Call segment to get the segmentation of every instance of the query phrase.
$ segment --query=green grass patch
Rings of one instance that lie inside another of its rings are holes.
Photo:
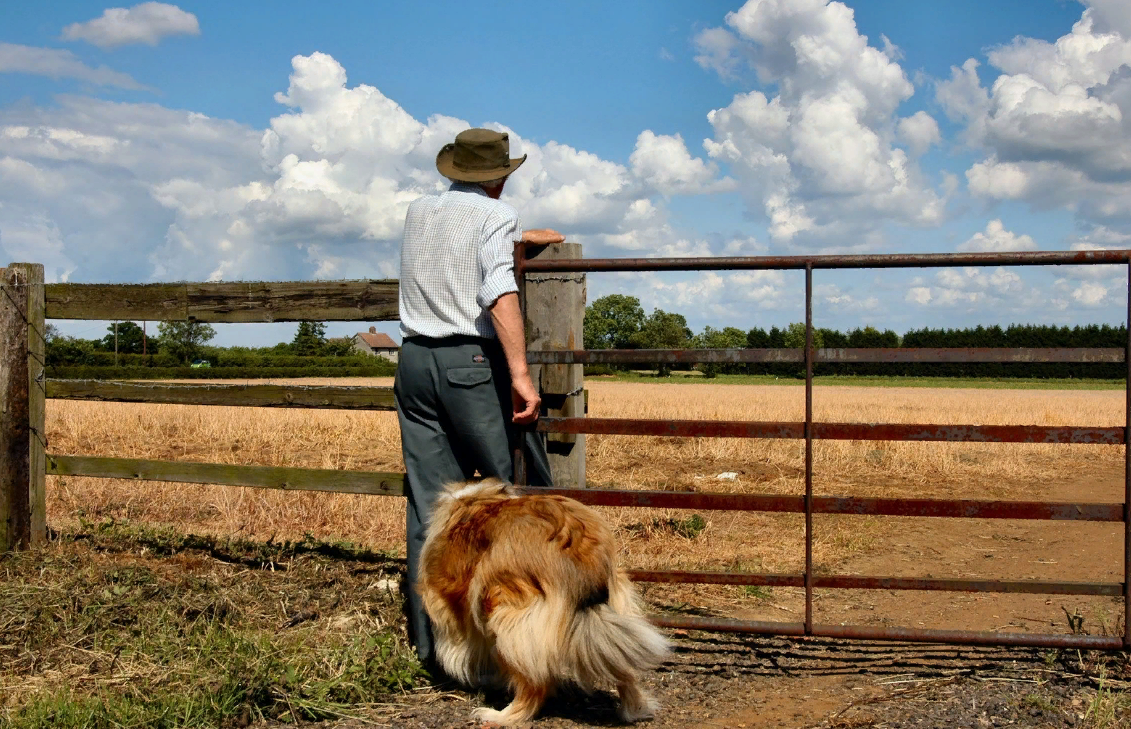
[[[772,588],[758,585],[746,585],[742,587],[742,592],[745,597],[764,601],[772,598]]]
[[[912,377],[896,376],[859,376],[828,376],[814,377],[814,385],[822,386],[953,388],[1003,389],[1092,390],[1124,390],[1124,379],[995,378]],[[805,384],[804,378],[779,377],[771,375],[735,375],[721,374],[714,378],[704,378],[700,371],[673,371],[670,377],[656,377],[654,371],[634,370],[594,378],[595,381],[653,383],[660,384],[712,384],[765,385],[801,387]]]
[[[624,530],[633,536],[645,539],[660,535],[674,535],[689,539],[696,539],[710,524],[700,514],[696,513],[682,519],[653,517],[651,520],[625,525]]]
[[[47,726],[65,728],[243,726],[255,720],[312,721],[364,714],[367,707],[420,684],[424,675],[403,635],[400,595],[394,588],[402,566],[401,561],[346,544],[307,540],[280,543],[220,540],[109,522],[56,536],[50,547],[0,558],[0,726],[16,729]]]

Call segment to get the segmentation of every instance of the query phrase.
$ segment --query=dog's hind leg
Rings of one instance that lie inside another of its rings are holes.
[[[548,693],[548,687],[531,684],[519,676],[512,675],[512,681],[515,691],[514,698],[510,704],[502,710],[496,710],[484,707],[474,710],[472,717],[480,721],[493,722],[508,727],[523,724],[530,721],[537,715],[545,701]]]
[[[659,708],[658,702],[643,691],[635,677],[630,676],[625,680],[618,682],[617,688],[621,703],[618,709],[618,716],[624,721],[630,723],[645,719],[652,719]]]

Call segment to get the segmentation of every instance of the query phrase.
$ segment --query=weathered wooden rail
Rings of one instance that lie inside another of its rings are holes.
[[[404,496],[404,474],[392,472],[371,472],[190,462],[103,457],[48,455],[46,475],[65,476],[78,476],[134,480],[227,485],[282,490],[313,491],[373,495]]]
[[[527,319],[528,360],[549,407],[537,428],[547,434],[558,485],[584,487],[584,436],[590,434],[804,439],[806,490],[803,496],[562,488],[551,490],[594,505],[709,510],[754,510],[805,514],[805,571],[797,575],[675,570],[634,570],[634,579],[661,582],[795,586],[806,590],[805,622],[782,623],[665,616],[656,621],[667,626],[750,632],[938,642],[1110,648],[1131,646],[1131,516],[1131,388],[1127,423],[1121,428],[813,422],[812,411],[812,365],[822,362],[1127,362],[1127,349],[815,349],[812,344],[812,270],[832,268],[1131,263],[1131,251],[672,259],[581,259],[579,245],[554,247],[517,247],[516,262]],[[396,281],[335,281],[274,283],[44,284],[42,265],[14,264],[0,271],[0,539],[0,551],[40,543],[45,537],[45,476],[77,476],[393,496],[403,495],[404,474],[166,461],[46,453],[45,399],[187,405],[394,410],[391,388],[257,384],[199,384],[50,380],[45,377],[43,337],[46,319],[190,320],[203,322],[384,321],[397,319]],[[816,574],[812,564],[813,514],[832,514],[1124,522],[1124,580],[1117,583],[1024,580],[944,579]],[[1123,444],[1125,456],[1125,491],[1122,503],[1068,503],[815,496],[812,491],[812,443],[813,439],[899,440]],[[804,269],[806,273],[806,348],[797,349],[579,351],[586,271]],[[806,413],[804,422],[789,423],[638,420],[583,417],[582,363],[798,362],[806,367]],[[812,595],[816,588],[966,591],[1124,597],[1127,631],[1124,636],[1086,636],[817,625],[812,622]]]
[[[49,284],[46,288],[46,319],[179,321],[188,320],[211,323],[235,323],[313,321],[388,321],[397,319],[398,283],[394,280],[360,280],[352,281],[171,283],[147,284]]]

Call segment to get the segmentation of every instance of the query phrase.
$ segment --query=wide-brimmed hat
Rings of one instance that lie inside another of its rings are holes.
[[[479,128],[464,130],[456,136],[454,143],[446,144],[437,155],[436,164],[439,171],[444,176],[454,180],[469,182],[484,182],[504,177],[516,170],[527,158],[525,154],[520,158],[511,160],[510,155],[508,133]]]

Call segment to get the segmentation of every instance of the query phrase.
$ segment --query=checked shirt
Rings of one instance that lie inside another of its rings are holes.
[[[514,242],[523,236],[518,212],[507,203],[492,199],[477,185],[455,182],[445,193],[420,197],[409,205],[401,251],[399,302],[402,336],[438,338],[460,335],[496,338],[488,309],[501,295],[518,291],[513,272]]]

